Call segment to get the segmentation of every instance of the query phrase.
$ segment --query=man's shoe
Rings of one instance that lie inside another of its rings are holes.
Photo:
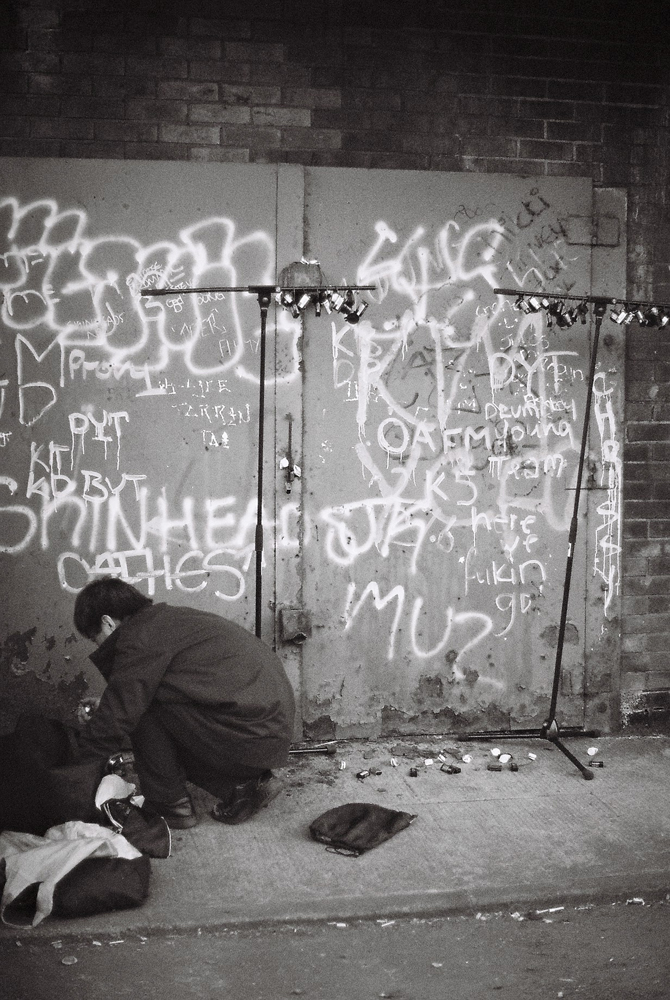
[[[266,796],[263,786],[272,776],[272,771],[266,771],[260,777],[235,785],[230,799],[218,803],[211,812],[211,816],[219,822],[230,825],[237,825],[250,819],[263,806]]]
[[[145,805],[150,811],[156,813],[164,818],[171,829],[186,829],[194,827],[197,823],[197,817],[190,796],[186,796],[172,803],[160,803],[146,800]]]

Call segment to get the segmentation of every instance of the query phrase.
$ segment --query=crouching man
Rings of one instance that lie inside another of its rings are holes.
[[[89,657],[108,683],[98,707],[79,738],[82,758],[111,756],[130,738],[140,789],[150,808],[164,816],[171,827],[182,829],[194,826],[198,820],[185,784],[187,780],[221,799],[211,813],[217,821],[234,825],[250,818],[263,804],[263,783],[272,775],[271,768],[286,765],[293,729],[295,706],[293,690],[278,656],[264,643],[241,626],[211,612],[154,602],[125,581],[109,577],[90,582],[76,597],[73,622],[79,632],[99,647]]]

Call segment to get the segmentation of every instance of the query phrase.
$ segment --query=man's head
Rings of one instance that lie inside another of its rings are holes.
[[[113,577],[105,577],[88,583],[77,595],[74,608],[74,625],[83,636],[99,644],[111,633],[121,620],[154,603],[151,599],[146,597],[130,584]]]

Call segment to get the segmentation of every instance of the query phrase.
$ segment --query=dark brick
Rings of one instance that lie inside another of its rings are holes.
[[[60,58],[58,54],[30,51],[32,52],[0,52],[0,71],[36,73],[57,73],[60,68]]]
[[[626,437],[630,441],[665,442],[670,441],[670,423],[628,423],[626,429]]]
[[[166,142],[160,142],[156,143],[126,143],[124,147],[125,159],[164,160],[187,160],[189,157],[189,147],[185,144],[170,144]]]
[[[670,518],[670,501],[661,501],[652,500],[648,501],[624,501],[624,516],[638,519],[642,518],[657,519],[666,519]]]
[[[11,116],[57,116],[59,111],[60,99],[54,96],[38,95],[10,95],[4,97],[2,101],[2,113]]]
[[[93,39],[93,50],[99,52],[139,56],[155,56],[157,52],[157,45],[155,36],[142,34],[135,34],[128,32],[96,34]]]
[[[57,30],[29,31],[28,46],[30,50],[40,50],[48,52],[71,52],[90,51],[92,47],[92,36],[84,31],[72,32]]]
[[[137,122],[121,121],[94,122],[94,131],[95,139],[101,141],[140,142],[155,142],[158,137],[158,126],[154,124],[142,124]]]
[[[653,484],[648,482],[639,482],[631,481],[627,479],[624,483],[624,498],[628,500],[650,500],[654,499],[653,490]]]
[[[62,99],[61,106],[61,115],[65,117],[86,118],[121,118],[124,114],[124,103],[120,101],[113,101],[95,97],[85,96],[83,97],[67,97]]]
[[[337,88],[282,87],[281,96],[281,102],[286,105],[300,107],[326,109],[336,109],[341,107],[341,91]]]
[[[130,100],[127,104],[126,114],[129,119],[148,120],[163,122],[186,122],[188,106],[186,102],[172,101]]]
[[[199,83],[183,80],[176,81],[162,81],[158,83],[157,96],[160,100],[202,101],[218,101],[218,86],[216,82],[203,82]]]
[[[18,137],[14,138],[0,138],[0,155],[11,157],[58,157],[60,150],[60,140],[41,140]]]
[[[71,74],[67,75],[45,74],[32,74],[29,78],[29,85],[31,93],[37,94],[68,95],[86,96],[92,94],[92,83],[90,78],[83,76]]]
[[[548,79],[547,84],[547,97],[552,100],[582,102],[586,101],[602,103],[604,99],[604,84],[592,80],[587,89],[582,82],[574,82],[567,80],[556,80]]]
[[[342,147],[344,138],[339,131],[333,130],[302,128],[289,128],[281,129],[281,137],[282,147],[288,149],[338,149]]]
[[[316,166],[352,167],[369,169],[372,154],[368,152],[349,150],[319,150],[313,151],[310,155],[310,164]],[[288,162],[305,162],[302,158],[298,160]]]
[[[248,82],[250,78],[250,65],[240,63],[230,63],[222,61],[190,61],[188,77],[195,80],[208,80],[231,84]]]
[[[514,137],[522,139],[540,139],[544,137],[545,131],[545,124],[542,120],[517,118],[492,117],[487,120],[485,128],[486,133],[491,136],[501,136]],[[475,130],[481,130],[482,126],[472,120]]]
[[[342,92],[341,104],[343,108],[350,108],[392,110],[392,109],[401,110],[401,97],[399,93],[394,91],[383,91],[345,88]],[[424,105],[419,110],[427,110]]]
[[[623,618],[622,623],[624,632],[625,632],[629,615],[644,615],[653,610],[652,605],[652,601],[661,601],[665,602],[663,598],[631,597],[624,595],[622,599],[622,604],[621,608]]]
[[[224,124],[250,124],[252,117],[252,110],[247,106],[242,105],[233,107],[216,103],[217,104],[196,104],[189,107],[188,116],[189,122],[206,123],[206,122]]]
[[[670,632],[670,614],[666,612],[665,614],[653,615],[648,614],[638,615],[626,615],[626,634],[629,635],[640,632],[648,634],[654,632]]]
[[[312,82],[312,76],[309,68],[291,64],[261,63],[257,64],[250,64],[250,71],[249,82],[255,85],[275,85],[291,87],[309,87]]]
[[[280,43],[250,43],[239,41],[225,43],[225,54],[227,59],[237,62],[276,62],[280,63],[284,61],[285,53],[284,45]]]
[[[92,77],[93,93],[97,96],[109,98],[123,98],[127,99],[142,98],[152,99],[156,97],[157,81],[130,77]]]
[[[29,88],[29,82],[30,76],[26,73],[0,71],[0,92],[3,94],[24,94],[28,92]]]
[[[123,159],[125,150],[122,142],[117,143],[92,141],[90,142],[81,142],[65,140],[61,143],[60,155],[64,157],[75,158],[93,158],[109,160],[116,159]]]
[[[637,521],[629,519],[630,520],[625,521],[623,527],[623,538],[648,538],[648,520],[643,520]]]
[[[548,84],[546,80],[518,77],[494,77],[490,78],[491,93],[496,96],[522,97],[543,99],[552,96],[548,92]],[[461,87],[460,93],[469,93],[465,88]],[[475,76],[475,80],[482,79]]]
[[[30,120],[22,117],[0,117],[0,134],[4,137],[28,137],[30,132]]]
[[[463,155],[488,158],[493,157],[516,158],[518,151],[518,143],[516,139],[482,135],[483,136],[468,135],[463,137],[461,146]]]
[[[519,115],[525,118],[539,118],[543,120],[573,120],[575,117],[575,107],[574,103],[566,101],[543,101],[537,100],[521,99],[519,103]]]
[[[649,572],[651,575],[658,576],[670,575],[670,557],[649,558]]]
[[[627,559],[625,563],[625,576],[627,580],[637,577],[647,577],[647,559],[640,559]]]
[[[33,118],[31,122],[31,134],[32,138],[51,139],[93,139],[94,132],[92,122],[87,120],[58,118]]]
[[[629,596],[659,596],[663,595],[670,596],[670,577],[646,577],[642,578],[638,577],[633,577],[626,580],[626,591]]]
[[[403,136],[397,132],[369,130],[371,131],[346,131],[341,133],[341,146],[345,149],[357,149],[373,151],[402,151]]]
[[[574,159],[574,151],[571,143],[567,142],[546,142],[528,139],[521,139],[519,143],[519,156],[525,159],[560,160],[570,160]]]
[[[663,95],[663,86],[645,86],[615,83],[608,83],[605,87],[604,101],[608,103],[614,103],[630,105],[643,105],[657,107],[661,102]]]
[[[159,126],[159,140],[165,142],[173,144],[178,143],[205,144],[217,145],[220,140],[220,127],[202,125],[163,124],[162,122]]]
[[[279,129],[271,128],[261,128],[250,125],[223,125],[222,130],[221,144],[226,145],[252,149],[264,148],[279,148],[281,144],[281,133]]]
[[[236,149],[227,147],[213,146],[200,147],[196,146],[190,149],[189,156],[189,160],[200,162],[219,162],[242,163],[249,162],[249,149]]]
[[[102,76],[123,76],[126,71],[125,60],[123,56],[113,56],[109,54],[80,53],[76,54],[66,54],[61,57],[62,69],[64,73],[73,73],[96,74]]]
[[[312,112],[312,126],[319,128],[332,128],[346,130],[353,130],[357,129],[366,130],[372,129],[374,124],[383,127],[390,128],[395,115],[393,112],[385,113],[386,117],[384,125],[379,117],[371,112],[360,112],[355,110],[327,109],[317,109]]]
[[[311,111],[306,108],[262,107],[255,107],[251,109],[251,122],[256,125],[289,128],[293,127],[302,129],[309,128],[311,124]],[[323,130],[313,129],[318,132]]]
[[[220,97],[221,101],[231,105],[278,105],[281,101],[281,90],[277,87],[268,87],[258,86],[221,84],[220,89]]]
[[[126,60],[128,75],[164,78],[186,78],[188,74],[188,64],[186,60],[166,57],[130,57]]]
[[[242,40],[251,38],[251,24],[249,20],[229,18],[205,18],[191,17],[190,22],[190,33],[195,36],[220,38],[224,40],[230,40],[237,39]]]
[[[188,60],[195,59],[206,60],[210,59],[217,60],[221,58],[222,50],[221,42],[217,40],[205,40],[190,38],[163,37],[158,40],[158,50],[160,55],[164,57],[184,59]]]

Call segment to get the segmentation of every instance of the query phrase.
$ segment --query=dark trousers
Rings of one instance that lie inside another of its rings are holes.
[[[229,798],[234,785],[256,778],[265,773],[265,769],[248,766],[214,752],[198,722],[198,711],[191,713],[186,706],[154,703],[142,717],[139,724],[130,737],[135,759],[135,765],[141,793],[150,801],[162,803],[173,803],[187,794],[185,782],[188,781],[224,801]]]

